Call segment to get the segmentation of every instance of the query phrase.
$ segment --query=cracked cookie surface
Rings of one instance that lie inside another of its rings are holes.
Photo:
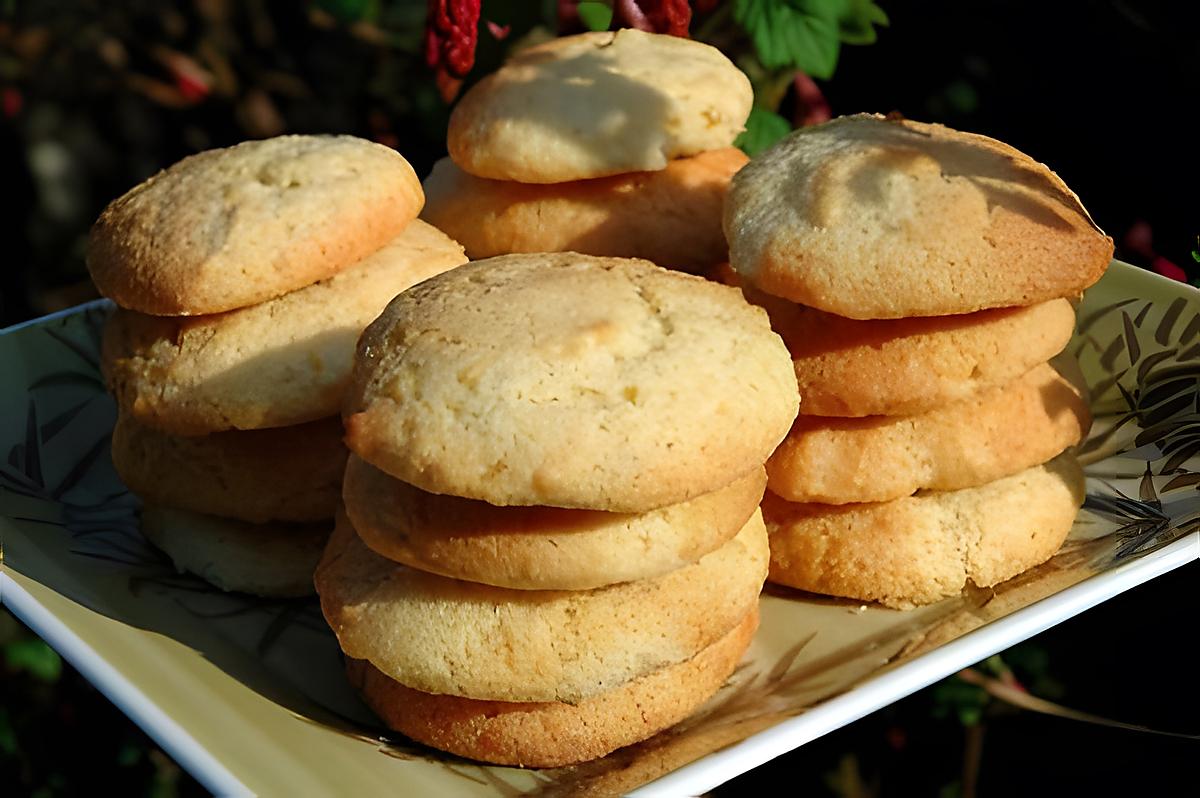
[[[1076,296],[1101,277],[1113,254],[1113,242],[1095,225],[1078,199],[1052,171],[1021,152],[994,139],[934,125],[862,114],[799,130],[759,156],[733,178],[726,203],[724,223],[733,267],[747,280],[768,293],[848,318],[879,319],[964,314],[988,308],[1030,305],[1058,297]]]
[[[123,307],[155,315],[195,315],[221,312],[259,303],[332,276],[363,259],[397,236],[422,208],[424,193],[408,161],[388,147],[350,136],[293,135],[243,143],[190,156],[135,187],[106,207],[91,231],[86,262],[99,291]]]
[[[521,51],[467,92],[452,112],[446,137],[449,154],[461,169],[480,177],[529,183],[554,183],[664,168],[668,160],[731,146],[750,113],[754,95],[748,78],[717,48],[689,39],[627,29],[566,36]]]
[[[790,357],[762,311],[747,304],[736,290],[639,261],[558,253],[506,256],[475,262],[427,281],[398,297],[360,339],[352,384],[344,407],[348,446],[363,459],[395,477],[427,491],[483,500],[496,505],[542,505],[639,513],[711,492],[760,466],[789,429],[799,403]]]

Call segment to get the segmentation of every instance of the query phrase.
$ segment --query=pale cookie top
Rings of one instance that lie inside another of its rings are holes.
[[[987,308],[1034,304],[1051,298],[1074,296],[1100,278],[1112,256],[1113,242],[1096,226],[1076,197],[1052,171],[1010,146],[983,136],[955,131],[941,126],[860,114],[796,132],[756,158],[733,179],[723,219],[734,269],[766,292],[843,316],[864,319],[960,314]]]
[[[742,130],[754,100],[749,79],[715,47],[687,39],[626,29],[614,32],[595,32],[560,38],[519,52],[499,69],[468,91],[451,115],[447,140],[450,156],[464,170],[478,176],[529,183],[552,183],[631,172],[663,169],[671,159],[730,146]]]
[[[506,701],[577,701],[618,687],[653,671],[690,659],[736,626],[757,603],[768,562],[766,531],[758,510],[735,537],[696,563],[658,577],[584,591],[536,591],[512,590],[447,578],[399,565],[368,550],[341,514],[314,577],[324,615],[348,657],[368,660],[391,678],[420,691]]]
[[[561,253],[507,256],[474,262],[423,283],[395,299],[359,340],[353,380],[344,408],[349,448],[381,470],[427,491],[480,499],[496,505],[542,505],[636,512],[676,503],[718,489],[762,464],[789,429],[799,398],[788,352],[761,309],[748,305],[737,290],[639,261]]]
[[[105,209],[92,229],[87,260],[91,275],[100,292],[124,307],[155,315],[189,315],[215,313],[259,303],[329,277],[361,260],[394,238],[417,215],[424,201],[420,184],[408,162],[391,148],[349,136],[293,136],[247,142],[190,156],[136,186]]]
[[[434,227],[415,219],[398,237],[358,264],[326,280],[263,303],[225,313],[186,318],[158,317],[120,309],[110,319],[104,338],[102,364],[106,379],[123,410],[144,424],[180,435],[196,435],[223,430],[289,426],[337,414],[349,379],[356,338],[394,296],[419,281],[465,262],[462,248]]]
[[[462,243],[472,260],[512,253],[571,251],[594,255],[645,258],[660,265],[696,273],[728,258],[721,219],[724,200],[731,176],[748,161],[746,154],[735,148],[724,148],[670,161],[665,169],[547,185],[479,178],[462,171],[448,157],[437,162],[424,184],[428,199],[421,216]]]

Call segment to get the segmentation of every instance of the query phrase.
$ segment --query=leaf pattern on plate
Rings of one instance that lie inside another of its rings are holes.
[[[117,480],[107,452],[116,409],[105,393],[100,368],[100,335],[111,306],[104,301],[0,336],[0,361],[25,389],[0,395],[0,517],[15,531],[0,560],[98,612],[184,643],[308,728],[336,735],[369,752],[372,762],[394,761],[397,767],[432,767],[449,778],[454,792],[511,796],[622,793],[795,716],[883,671],[1106,569],[1144,555],[1200,528],[1200,302],[1192,291],[1167,290],[1125,267],[1084,298],[1070,351],[1078,357],[1090,389],[1096,423],[1079,452],[1089,478],[1088,497],[1067,545],[1052,560],[993,589],[968,588],[961,596],[907,614],[768,586],[762,602],[763,627],[737,672],[697,714],[666,732],[582,766],[534,771],[482,765],[428,749],[380,728],[344,684],[339,651],[315,600],[270,600],[221,592],[194,576],[179,573],[138,531],[139,502]],[[53,570],[52,562],[70,569],[71,582]]]

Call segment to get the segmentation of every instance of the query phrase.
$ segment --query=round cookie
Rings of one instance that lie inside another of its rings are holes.
[[[475,262],[427,281],[398,297],[360,338],[353,381],[344,406],[350,450],[380,469],[423,490],[483,500],[496,505],[542,505],[639,513],[714,491],[762,464],[790,427],[799,401],[787,352],[762,310],[747,304],[738,291],[645,262],[562,253],[506,256]]]
[[[768,492],[762,506],[770,537],[771,557],[769,581],[813,592],[873,601],[899,609],[930,603],[959,593],[968,581],[982,587],[996,585],[1050,558],[1065,541],[1084,498],[1084,476],[1072,454],[1064,454],[1047,463],[981,486],[953,491],[923,493],[887,502],[841,505],[790,503]]]
[[[448,158],[437,162],[424,184],[427,201],[421,216],[462,243],[472,260],[513,253],[572,251],[593,255],[644,258],[666,267],[697,273],[728,257],[721,220],[723,202],[731,176],[747,162],[747,156],[738,149],[726,148],[670,161],[663,170],[545,185],[534,185],[475,177],[460,169]]]
[[[324,614],[348,657],[368,660],[387,676],[419,691],[501,701],[558,701],[570,703],[610,690],[661,668],[687,660],[732,629],[756,603],[767,568],[767,540],[758,511],[737,536],[696,563],[656,578],[585,591],[519,591],[450,579],[399,565],[368,550],[342,515],[314,577]]]
[[[1042,364],[1010,383],[984,390],[975,396],[913,416],[881,416],[847,419],[801,416],[767,464],[771,492],[789,501],[837,504],[884,501],[910,495],[920,489],[953,490],[987,483],[1048,460],[1084,439],[1092,421],[1085,391],[1062,375],[1050,364]]]
[[[338,502],[348,452],[343,444],[340,418],[333,417],[298,426],[259,430],[238,430],[193,437],[174,436],[144,425],[121,413],[113,431],[111,448],[113,464],[125,486],[149,503],[255,523],[271,521],[309,522],[332,519]]]
[[[529,183],[556,183],[631,172],[663,169],[669,160],[731,146],[750,113],[754,95],[748,78],[716,48],[690,39],[625,29],[563,37],[520,51],[495,72],[483,79],[465,94],[450,116],[447,138],[449,155],[462,170],[480,177]]]
[[[330,277],[358,262],[397,236],[419,211],[424,200],[418,179],[406,160],[388,147],[350,136],[291,135],[193,154],[144,182],[109,204],[90,233],[87,264],[98,290],[121,306],[154,315],[190,315],[215,313],[259,303]]]
[[[1053,172],[1010,146],[983,136],[959,132],[942,126],[858,114],[800,130],[754,159],[732,182],[725,211],[725,226],[733,267],[762,291],[845,317],[867,319],[963,314],[987,308],[1028,305],[1077,294],[1098,280],[1112,257],[1113,243],[1093,222],[1077,198]]]
[[[413,284],[465,262],[461,247],[432,226],[416,219],[394,240],[355,266],[325,280],[261,304],[219,314],[187,318],[156,317],[118,308],[111,318],[104,335],[102,366],[108,383],[123,411],[146,425],[180,435],[200,435],[221,430],[289,426],[337,415],[350,373],[356,340],[366,325],[378,316],[390,299]]]
[[[153,505],[146,505],[142,512],[142,530],[147,539],[169,556],[179,571],[193,573],[222,590],[242,592],[260,596],[285,598],[307,596],[313,593],[313,573],[329,535],[330,524],[297,524],[281,523],[255,524]]]
[[[378,554],[414,568],[458,579],[517,589],[587,590],[610,584],[656,577],[690,564],[724,544],[741,529],[759,505],[767,481],[761,468],[714,492],[682,503],[639,514],[541,507],[497,507],[480,501],[428,493],[391,477],[357,457],[352,455],[345,473],[343,492],[347,515],[363,542]]]
[[[619,687],[572,704],[557,702],[530,703],[487,701],[419,692],[390,679],[364,660],[347,660],[348,677],[367,703],[389,727],[425,744],[469,758],[500,764],[527,767],[558,767],[598,758],[618,748],[640,741],[686,718],[718,689],[735,669],[758,624],[758,610],[756,606],[733,629],[689,660],[657,670]]]

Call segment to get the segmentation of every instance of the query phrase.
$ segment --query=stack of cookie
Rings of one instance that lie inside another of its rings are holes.
[[[649,736],[687,716],[728,678],[757,626],[757,597],[767,571],[767,541],[758,506],[766,482],[762,464],[790,426],[798,401],[788,353],[763,314],[731,289],[639,261],[568,254],[510,255],[472,263],[417,286],[396,298],[362,336],[345,410],[350,457],[344,488],[345,509],[315,576],[323,610],[347,655],[350,678],[387,725],[434,747],[487,762],[553,767],[590,759]]]
[[[690,40],[631,29],[564,37],[522,51],[467,92],[451,116],[448,134],[449,157],[437,163],[424,185],[428,200],[423,217],[462,242],[472,260],[510,253],[574,251],[595,255],[645,258],[666,267],[698,272],[726,259],[727,248],[721,226],[722,204],[731,176],[747,162],[746,155],[731,146],[751,111],[752,89],[746,76],[715,48]]]
[[[146,501],[142,530],[184,570],[195,572],[223,589],[282,596],[312,593],[311,576],[327,536],[338,498],[346,456],[338,414],[358,335],[393,296],[414,283],[465,261],[461,246],[416,218],[424,198],[415,175],[403,157],[385,147],[348,136],[288,136],[202,153],[183,160],[112,202],[93,228],[87,262],[97,287],[119,305],[106,328],[102,366],[120,411],[112,442],[113,460],[124,482]]]
[[[768,465],[769,491],[763,510],[771,537],[771,581],[813,591],[905,607],[957,594],[967,582],[988,587],[1050,558],[1066,537],[1082,499],[1083,477],[1068,449],[1084,437],[1091,423],[1086,398],[1070,364],[1051,360],[1069,342],[1075,319],[1069,300],[1102,276],[1113,247],[1058,176],[1026,156],[994,140],[937,126],[862,115],[797,132],[753,162],[733,180],[725,217],[733,265],[748,297],[764,306],[790,349],[803,400],[802,415]]]

